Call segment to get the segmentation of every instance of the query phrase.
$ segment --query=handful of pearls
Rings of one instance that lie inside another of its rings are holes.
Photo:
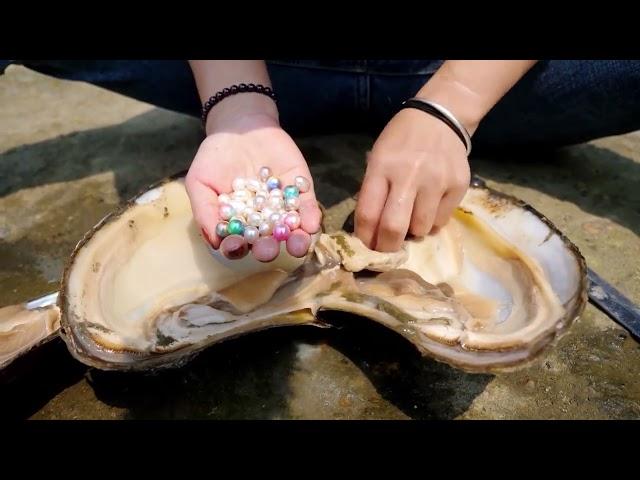
[[[293,185],[282,186],[280,179],[274,176],[269,167],[260,167],[257,178],[235,178],[232,183],[233,192],[218,195],[220,221],[216,227],[216,234],[222,239],[221,250],[226,257],[236,259],[244,257],[252,246],[261,241],[263,248],[255,248],[254,255],[259,261],[271,261],[280,251],[280,242],[295,241],[294,232],[300,228],[301,221],[299,213],[300,201],[299,194],[308,192],[311,186],[310,181],[302,176],[296,177]],[[295,248],[287,248],[289,252],[301,251],[302,257],[302,249]]]

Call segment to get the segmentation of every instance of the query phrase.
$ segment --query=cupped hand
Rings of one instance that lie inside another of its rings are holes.
[[[470,173],[465,147],[455,133],[442,121],[418,110],[404,109],[393,117],[375,143],[369,155],[365,176],[358,199],[355,217],[355,233],[368,247],[380,251],[398,251],[408,233],[421,237],[446,224],[454,210],[460,203],[469,185]]]
[[[219,248],[222,240],[216,233],[216,226],[220,220],[219,214],[218,195],[232,192],[232,181],[238,177],[257,177],[260,168],[266,166],[270,168],[273,175],[281,179],[283,186],[293,184],[295,177],[302,176],[309,180],[311,186],[308,192],[300,194],[300,228],[293,232],[286,243],[287,251],[292,255],[300,257],[307,253],[311,240],[310,234],[316,233],[320,229],[321,213],[317,203],[310,172],[301,152],[290,137],[272,116],[258,113],[237,116],[218,125],[201,144],[186,177],[186,188],[190,199],[195,220],[201,228],[204,235],[214,248]],[[251,247],[251,253],[261,261],[270,261],[277,257],[281,247],[270,237],[262,237]],[[240,242],[238,238],[228,237],[222,245],[222,253],[229,258],[242,257],[248,246],[246,242]]]

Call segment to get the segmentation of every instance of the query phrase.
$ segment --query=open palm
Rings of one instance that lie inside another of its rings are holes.
[[[216,226],[219,221],[218,194],[231,192],[233,180],[238,177],[256,177],[261,166],[268,166],[275,176],[281,179],[283,185],[293,184],[296,176],[302,176],[310,180],[311,186],[308,192],[300,194],[300,204],[301,230],[307,234],[301,241],[306,242],[308,235],[318,231],[320,227],[321,213],[318,207],[309,170],[302,154],[292,139],[278,124],[275,120],[267,116],[256,115],[251,117],[245,117],[208,136],[202,143],[193,161],[186,178],[186,188],[191,201],[194,218],[206,234],[214,248],[218,248],[221,240],[216,234]]]

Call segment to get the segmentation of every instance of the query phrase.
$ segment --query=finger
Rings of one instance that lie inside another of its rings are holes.
[[[375,249],[382,252],[391,252],[399,250],[406,237],[409,228],[413,207],[416,197],[416,192],[410,189],[404,188],[396,183],[392,185],[381,216],[376,239]]]
[[[450,190],[443,196],[434,219],[434,227],[438,227],[440,228],[447,224],[453,212],[458,206],[462,200],[466,191],[465,188]]]
[[[289,254],[295,257],[300,258],[306,255],[309,249],[311,242],[311,237],[308,233],[301,229],[298,229],[291,233],[291,234],[287,240],[286,245],[287,250]]]
[[[242,236],[238,235],[230,235],[225,237],[220,244],[220,250],[223,255],[227,258],[233,260],[240,259],[246,256],[249,251],[249,247],[247,242]]]
[[[282,186],[283,190],[288,186],[294,186],[296,177],[302,177],[308,181],[308,189],[306,192],[300,191],[298,197],[300,203],[298,209],[301,221],[301,228],[310,234],[314,234],[320,230],[321,218],[322,214],[319,208],[314,189],[314,184],[309,171],[303,161],[301,166],[290,170],[284,173],[282,177]]]
[[[252,249],[252,255],[258,260],[262,262],[269,262],[275,259],[278,255],[280,251],[280,243],[270,236],[266,237],[261,237],[253,244]]]
[[[214,248],[218,248],[221,240],[216,233],[216,226],[219,220],[217,195],[214,190],[198,181],[193,181],[187,178],[185,184],[190,200],[195,221],[205,233],[207,238]]]
[[[389,189],[388,182],[384,176],[367,169],[365,176],[358,198],[355,214],[355,223],[354,234],[369,248],[374,248],[374,244],[378,227],[382,212],[384,208]]]
[[[411,216],[410,233],[418,237],[422,237],[427,235],[431,231],[438,208],[442,198],[442,193],[440,190],[426,189],[422,188],[418,193],[413,207],[413,211]]]

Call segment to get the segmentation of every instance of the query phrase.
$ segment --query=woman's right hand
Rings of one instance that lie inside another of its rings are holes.
[[[221,240],[216,233],[216,226],[220,220],[219,213],[218,194],[232,192],[232,181],[238,177],[256,177],[260,168],[266,166],[270,168],[273,175],[279,178],[283,185],[294,184],[295,177],[300,176],[307,178],[311,185],[308,192],[300,194],[300,206],[301,228],[295,231],[287,243],[287,249],[291,255],[300,257],[307,253],[311,240],[310,234],[316,233],[320,228],[321,214],[317,202],[310,172],[302,154],[290,136],[280,127],[276,112],[269,98],[255,94],[240,94],[224,100],[214,107],[207,122],[208,135],[202,143],[191,165],[186,178],[186,188],[191,202],[194,218],[213,247],[220,248]],[[277,257],[280,247],[274,240],[264,242],[262,238],[252,245],[251,254],[262,261],[271,261]],[[224,242],[222,253],[230,259],[247,249],[247,244],[238,242]]]

